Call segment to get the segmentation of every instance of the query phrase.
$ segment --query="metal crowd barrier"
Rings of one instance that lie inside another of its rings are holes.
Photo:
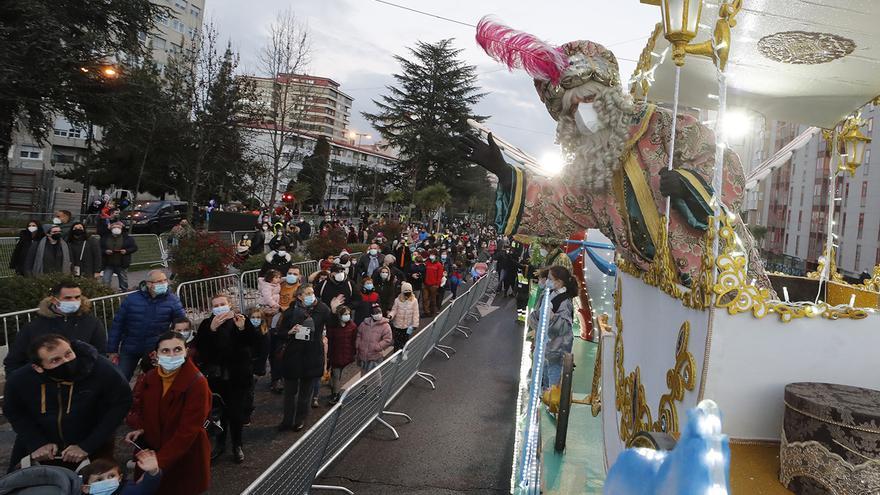
[[[138,246],[138,250],[132,255],[131,266],[135,266],[139,265],[148,267],[159,266],[167,267],[167,256],[164,244],[158,235],[152,234],[131,234],[130,236]]]
[[[175,292],[180,299],[188,317],[195,327],[211,315],[212,310],[211,299],[218,294],[228,296],[231,305],[240,305],[242,301],[242,294],[241,279],[235,273],[180,283]]]
[[[440,341],[456,329],[460,318],[464,317],[483,296],[489,284],[489,277],[485,276],[470,287],[468,291],[440,313],[435,319],[410,339],[403,348],[390,356],[377,367],[359,379],[343,393],[340,403],[335,406],[301,437],[247,488],[243,491],[243,495],[306,494],[318,489],[341,491],[350,494],[354,493],[345,487],[312,484],[375,421],[390,429],[396,440],[399,436],[395,428],[382,419],[383,415],[400,416],[412,421],[407,414],[387,410],[414,377],[422,378],[435,388],[436,377],[419,371],[421,364]]]
[[[0,278],[15,276],[15,271],[11,268],[9,266],[12,259],[12,254],[19,239],[18,237],[2,237],[0,240]]]

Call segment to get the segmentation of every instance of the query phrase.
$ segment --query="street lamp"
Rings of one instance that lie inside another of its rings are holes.
[[[861,133],[860,126],[864,123],[861,119],[857,117],[848,120],[844,126],[844,130],[841,136],[845,150],[845,164],[840,165],[839,170],[845,170],[850,172],[851,176],[855,176],[855,170],[862,164],[867,146],[873,140]]]
[[[673,47],[673,61],[679,67],[683,66],[686,54],[705,56],[714,60],[718,65],[719,69],[724,70],[727,62],[730,48],[730,28],[736,25],[734,18],[741,8],[743,0],[732,0],[722,3],[719,9],[719,17],[716,23],[712,39],[696,44],[689,44],[697,36],[702,9],[703,0],[662,0],[661,6],[664,31],[664,36]]]

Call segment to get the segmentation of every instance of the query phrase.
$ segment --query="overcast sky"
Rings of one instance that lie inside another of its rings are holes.
[[[362,117],[361,111],[374,111],[373,99],[378,99],[392,81],[391,75],[401,69],[392,56],[405,53],[417,41],[433,42],[446,38],[454,38],[456,47],[464,49],[461,55],[467,62],[476,66],[482,91],[489,93],[476,108],[476,113],[491,116],[488,126],[514,144],[538,157],[554,149],[554,123],[541,104],[527,75],[522,71],[509,72],[486,55],[474,40],[474,28],[412,12],[370,0],[206,0],[206,19],[216,24],[222,36],[231,40],[241,57],[243,71],[252,73],[257,71],[257,53],[265,41],[267,27],[279,11],[289,8],[308,26],[313,36],[313,61],[310,74],[331,78],[340,83],[342,90],[353,97],[352,128],[360,132],[376,133]],[[638,0],[546,0],[542,1],[502,0],[389,0],[394,3],[474,25],[483,15],[492,14],[509,26],[528,32],[557,45],[576,39],[587,39],[604,44],[614,51],[620,62],[622,80],[628,79],[655,23],[660,21],[659,7],[640,4]]]

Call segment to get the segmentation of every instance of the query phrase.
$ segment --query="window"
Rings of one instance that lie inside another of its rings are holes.
[[[869,133],[873,131],[873,124],[874,118],[872,117],[868,119],[867,126],[867,130]]]
[[[860,206],[862,207],[866,206],[866,202],[868,187],[868,182],[866,181],[862,183],[862,187],[860,201]]]
[[[794,251],[794,255],[797,256],[799,247],[799,236],[796,236],[796,241]]]
[[[176,31],[181,33],[185,33],[187,30],[187,25],[181,21],[177,20],[178,19],[173,19],[171,22],[171,27]]]
[[[860,213],[858,222],[857,239],[861,240],[863,235],[864,221],[864,213]]]
[[[153,37],[152,39],[152,43],[153,49],[158,50],[162,50],[163,52],[166,48],[167,44],[166,39],[158,37]]]
[[[194,5],[192,5],[190,10],[191,14],[195,17],[199,17],[201,15],[201,11],[200,8]]]
[[[27,160],[42,160],[42,149],[36,146],[22,145],[19,152],[19,158]]]
[[[52,133],[56,136],[60,137],[73,138],[78,138],[76,139],[82,138],[82,130],[78,129],[69,128],[71,129],[64,129],[54,128]]]
[[[878,265],[880,265],[880,247],[878,247],[876,251],[875,260],[875,266]]]
[[[871,150],[869,147],[865,152],[863,163],[861,167],[863,171],[863,176],[867,176],[869,175]]]
[[[801,186],[800,197],[800,206],[803,206],[804,194],[804,186]]]
[[[855,256],[854,269],[857,273],[859,270],[860,265],[861,249],[861,245],[856,245]]]
[[[157,24],[161,24],[168,27],[170,22],[168,16],[160,13],[156,17],[156,22]]]
[[[175,0],[174,2],[175,8],[184,12],[186,12],[187,6],[187,2],[184,0]]]
[[[797,230],[798,231],[802,230],[801,229],[802,215],[803,211],[799,211],[798,217]]]

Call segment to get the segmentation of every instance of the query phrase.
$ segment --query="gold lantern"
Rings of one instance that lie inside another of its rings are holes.
[[[848,171],[853,177],[857,168],[862,164],[867,146],[872,140],[863,134],[860,129],[862,123],[861,119],[856,118],[847,121],[844,127],[844,131],[840,138],[843,143],[845,151],[845,163],[840,165],[839,169]]]
[[[730,28],[736,25],[734,18],[741,8],[743,0],[734,0],[722,4],[719,9],[719,17],[714,30],[713,39],[697,44],[689,44],[696,37],[702,12],[703,0],[660,0],[665,37],[673,47],[672,55],[674,63],[678,66],[683,66],[686,54],[705,56],[712,59],[722,71],[726,67],[730,48]],[[657,4],[657,0],[641,0],[645,3]]]

